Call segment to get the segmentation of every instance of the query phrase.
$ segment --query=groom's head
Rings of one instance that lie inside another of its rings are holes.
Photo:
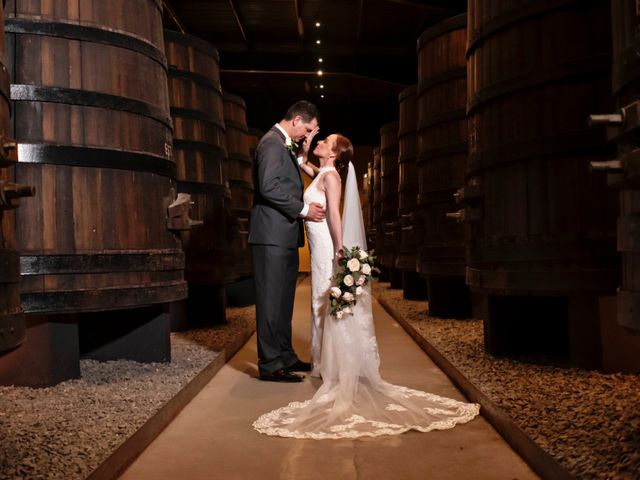
[[[313,129],[317,127],[318,123],[319,112],[317,106],[306,100],[295,102],[286,112],[283,121],[281,124],[286,130],[289,135],[293,140],[298,141],[306,137]]]

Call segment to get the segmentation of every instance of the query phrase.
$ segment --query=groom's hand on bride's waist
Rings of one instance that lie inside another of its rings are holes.
[[[321,204],[317,203],[309,203],[309,209],[305,219],[310,221],[319,222],[325,219],[325,212],[324,208]]]

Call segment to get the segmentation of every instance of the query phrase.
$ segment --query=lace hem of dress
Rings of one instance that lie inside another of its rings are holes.
[[[286,406],[264,414],[253,423],[253,428],[261,433],[272,436],[301,439],[337,439],[367,437],[375,437],[387,435],[397,435],[413,430],[426,433],[431,431],[451,429],[457,425],[469,422],[479,414],[480,408],[479,404],[460,402],[456,400],[402,387],[395,386],[403,393],[403,397],[412,396],[422,397],[434,402],[436,404],[422,408],[429,414],[442,414],[447,417],[421,425],[390,423],[379,421],[369,420],[360,415],[354,413],[346,419],[347,423],[337,424],[326,427],[326,431],[300,431],[287,428],[287,424],[294,423],[296,413],[310,405],[313,400],[308,400],[304,402],[292,402]],[[385,411],[396,412],[402,412],[407,410],[399,404],[388,402]],[[454,407],[455,410],[438,409],[437,406]],[[361,430],[364,426],[368,430]],[[331,411],[329,406],[326,411]]]

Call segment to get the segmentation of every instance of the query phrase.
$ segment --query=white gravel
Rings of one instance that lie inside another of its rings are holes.
[[[0,480],[31,479],[84,479],[119,446],[212,361],[219,355],[224,347],[238,341],[254,323],[254,307],[227,309],[228,324],[171,335],[172,363],[140,363],[124,360],[105,362],[81,360],[81,378],[64,382],[52,387],[37,389],[21,387],[0,387]]]
[[[484,351],[482,320],[466,320],[439,319],[427,316],[427,302],[403,300],[401,290],[390,289],[388,283],[374,282],[374,293],[383,298],[480,390],[508,414],[531,438],[578,479],[640,479],[640,375],[608,374],[557,365],[544,364],[539,358],[523,358],[516,360],[491,356]]]

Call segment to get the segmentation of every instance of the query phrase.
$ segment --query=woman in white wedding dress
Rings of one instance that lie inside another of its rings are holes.
[[[308,149],[317,128],[305,141],[303,170],[315,178],[304,194],[305,203],[316,202],[326,205],[326,220],[322,222],[306,222],[306,231],[310,247],[312,275],[312,350],[313,374],[320,374],[324,383],[312,398],[303,402],[293,402],[286,406],[264,414],[253,423],[255,430],[268,435],[307,439],[331,439],[398,434],[414,429],[423,432],[446,429],[471,420],[479,414],[479,405],[467,403],[412,389],[387,383],[379,374],[379,357],[373,322],[370,286],[365,287],[364,292],[352,308],[352,314],[339,319],[328,313],[329,292],[336,258],[342,254],[342,246],[349,248],[356,246],[367,249],[355,171],[350,161],[353,155],[352,143],[345,137],[336,133],[319,142],[313,153],[320,159],[320,169],[313,167],[306,162]],[[348,167],[342,222],[340,214],[341,180],[339,172]]]

